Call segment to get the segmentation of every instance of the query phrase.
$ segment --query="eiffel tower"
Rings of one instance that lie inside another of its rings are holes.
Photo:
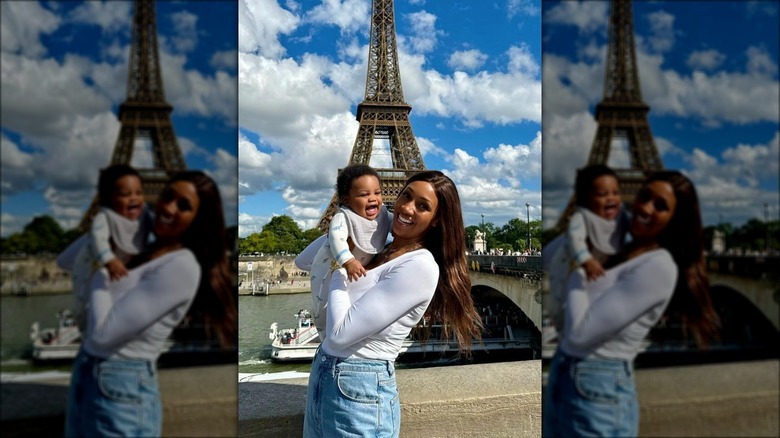
[[[366,87],[364,101],[358,105],[356,117],[360,123],[350,159],[348,164],[370,164],[374,139],[389,141],[393,169],[376,169],[380,176],[380,181],[384,203],[391,208],[407,178],[417,172],[426,169],[411,127],[409,116],[412,107],[404,101],[398,58],[395,30],[393,0],[373,0]],[[318,228],[323,231],[327,230],[330,218],[338,211],[339,199],[335,193],[320,220]]]
[[[170,176],[187,168],[174,131],[170,116],[173,107],[165,101],[157,40],[155,5],[154,0],[134,0],[134,7],[126,98],[124,102],[119,106],[118,115],[121,125],[110,164],[131,164],[137,138],[147,138],[151,143],[153,167],[137,169],[142,177],[144,188],[144,195],[146,203],[154,203],[159,193]],[[96,196],[81,222],[81,228],[86,229],[99,207]]]
[[[624,137],[628,143],[630,168],[615,168],[620,185],[622,202],[631,203],[646,176],[654,171],[663,169],[663,164],[653,138],[647,118],[650,107],[643,102],[641,92],[635,51],[631,0],[612,0],[608,36],[608,50],[605,68],[604,88],[602,101],[596,106],[595,115],[598,125],[587,164],[608,164],[613,137]],[[573,196],[556,227],[562,232],[565,228],[575,208]]]

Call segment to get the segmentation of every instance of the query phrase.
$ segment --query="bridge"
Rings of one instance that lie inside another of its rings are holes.
[[[770,323],[776,331],[780,331],[780,256],[730,256],[710,255],[707,260],[708,273],[713,299],[720,301],[721,306],[740,311],[743,319],[750,322],[753,326],[766,322]]]
[[[509,298],[528,318],[541,333],[542,327],[542,296],[541,281],[542,277],[541,256],[502,256],[470,255],[468,259],[472,288],[483,287],[497,291]]]
[[[724,337],[734,342],[742,342],[777,336],[780,331],[780,256],[725,256],[711,255],[706,259],[713,303],[721,316]],[[485,287],[502,293],[521,309],[540,331],[542,327],[542,277],[541,256],[485,256],[469,255],[468,259],[472,287]]]

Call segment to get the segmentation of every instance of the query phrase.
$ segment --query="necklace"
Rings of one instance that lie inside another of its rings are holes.
[[[397,248],[390,248],[390,246],[386,247],[382,252],[377,255],[371,264],[374,266],[380,265],[388,261],[398,257],[408,252],[414,251],[423,247],[420,243],[415,243],[409,246],[404,246]]]

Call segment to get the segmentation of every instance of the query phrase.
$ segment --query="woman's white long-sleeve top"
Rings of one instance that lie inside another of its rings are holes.
[[[339,357],[355,357],[369,359],[396,360],[404,340],[423,316],[436,290],[439,276],[439,267],[429,250],[421,249],[410,252],[368,271],[366,276],[352,283],[348,280],[344,268],[333,272],[327,309],[326,331],[320,335],[323,340],[322,347],[328,354]]]
[[[200,283],[201,268],[193,253],[187,249],[180,249],[163,255],[129,271],[128,275],[117,281],[110,281],[106,268],[99,270],[93,277],[84,347],[90,354],[105,358],[156,360],[164,349],[167,338],[184,317],[196,294]]]
[[[609,359],[633,360],[641,348],[642,342],[649,331],[662,316],[674,292],[678,275],[678,269],[670,253],[664,249],[656,249],[640,255],[606,271],[605,275],[594,281],[587,281],[583,268],[578,269],[570,275],[566,300],[563,329],[560,346],[570,356]]]

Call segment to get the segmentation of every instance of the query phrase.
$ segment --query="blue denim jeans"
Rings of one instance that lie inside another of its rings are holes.
[[[368,437],[398,437],[400,429],[400,408],[393,361],[332,357],[320,348],[313,361],[309,379],[303,438]]]
[[[74,361],[69,389],[65,431],[65,437],[106,437],[110,436],[133,437],[157,437],[161,435],[162,413],[155,363],[143,360],[130,360],[102,359],[90,355],[82,349]]]
[[[543,397],[543,425],[542,434],[544,438],[561,437],[634,437],[638,435],[639,416],[632,362],[620,360],[582,359],[568,356],[558,348],[551,363],[548,380]]]

